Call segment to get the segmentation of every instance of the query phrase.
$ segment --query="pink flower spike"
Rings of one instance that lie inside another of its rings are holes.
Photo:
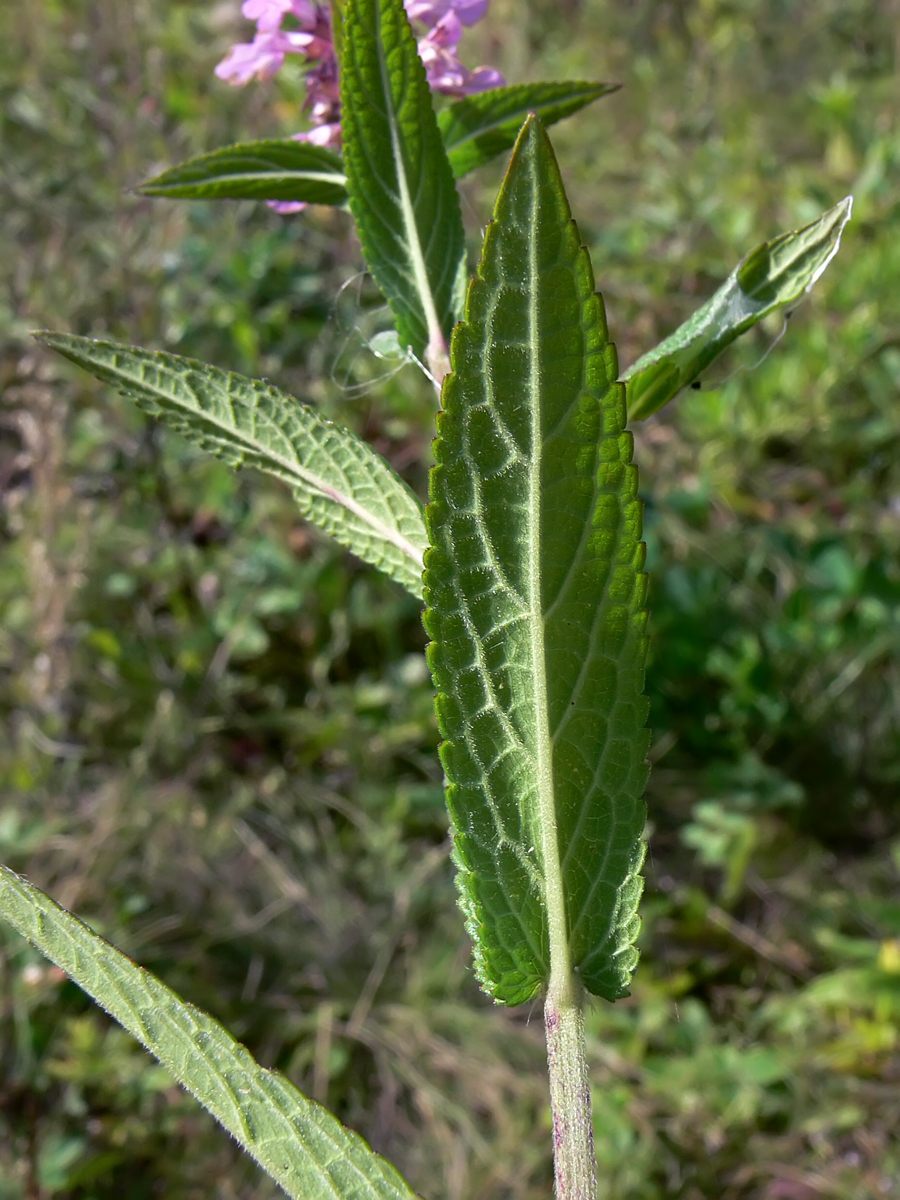
[[[310,32],[298,32],[288,31],[281,34],[285,41],[285,49],[292,52],[303,54],[308,60],[313,61],[330,58],[334,53],[333,44]]]
[[[452,5],[452,0],[405,0],[405,9],[410,21],[417,21],[429,27],[434,26],[445,14]]]
[[[451,13],[465,26],[473,25],[485,17],[488,6],[488,0],[406,0],[405,7],[407,14],[411,21],[417,21],[429,27],[433,27],[446,16]]]
[[[314,29],[321,15],[317,5],[310,0],[291,0],[290,12],[304,29]],[[331,18],[325,18],[329,23]]]
[[[341,122],[330,122],[332,123],[321,124],[307,131],[293,135],[293,139],[328,148],[339,148],[341,144]]]
[[[245,18],[256,22],[259,31],[268,32],[280,29],[284,15],[292,10],[292,0],[244,0],[242,7],[242,13]]]
[[[472,73],[460,63],[456,54],[456,43],[451,40],[455,27],[460,28],[454,14],[447,14],[430,33],[418,42],[419,54],[425,67],[427,81],[431,89],[447,95],[459,97],[503,85],[503,76],[493,68],[481,67]]]
[[[488,0],[451,0],[450,6],[462,24],[466,26],[471,26],[484,18],[487,12]]]
[[[505,86],[505,78],[499,71],[494,68],[482,66],[471,72],[466,91],[469,94]]]
[[[436,45],[455,53],[456,48],[462,35],[462,25],[454,12],[450,11],[446,13],[426,35],[422,40]]]
[[[282,34],[275,32],[258,32],[252,44],[243,43],[233,46],[224,60],[217,65],[215,72],[217,77],[235,86],[242,86],[255,77],[266,79],[275,75],[283,64],[286,51],[291,48]]]
[[[419,44],[420,56],[425,66],[428,85],[433,90],[452,95],[464,95],[468,78],[468,72],[452,53],[430,43],[425,38]]]
[[[288,53],[298,54],[307,64],[305,109],[313,128],[296,136],[299,140],[324,147],[341,147],[340,95],[329,4],[322,0],[243,0],[242,11],[245,17],[256,22],[257,32],[252,43],[235,45],[214,71],[219,78],[235,85],[244,85],[254,78],[269,79],[281,69]],[[403,0],[408,17],[426,31],[417,44],[430,89],[456,98],[504,85],[503,75],[491,67],[480,67],[471,72],[459,61],[457,50],[464,28],[484,18],[489,0]],[[282,213],[299,212],[305,205],[299,202],[273,201],[270,206]],[[282,27],[286,18],[297,23]]]
[[[275,201],[267,201],[267,206],[274,211],[283,215],[287,215],[303,211],[307,206],[307,202]]]

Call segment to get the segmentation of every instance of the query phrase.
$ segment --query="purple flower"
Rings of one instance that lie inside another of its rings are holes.
[[[307,131],[294,135],[295,139],[307,142],[312,144],[329,148],[339,148],[341,143],[341,123],[337,121],[318,125]]]
[[[255,77],[262,79],[271,78],[282,68],[286,52],[292,48],[280,31],[259,31],[252,43],[237,44],[233,46],[226,57],[215,69],[215,74],[221,79],[236,86],[243,86]]]
[[[505,80],[504,75],[495,68],[484,66],[480,66],[471,73],[467,86],[467,94],[484,91],[505,86]]]
[[[446,11],[418,43],[418,50],[426,69],[426,77],[431,88],[444,94],[460,96],[502,85],[504,81],[502,75],[493,68],[481,67],[472,72],[461,64],[457,55],[457,48],[462,32],[462,22],[476,7],[476,3],[468,3],[463,2],[447,7]],[[486,5],[486,0],[476,0],[481,13],[474,19],[479,19]],[[415,4],[421,4],[425,0],[411,0]]]
[[[310,0],[243,0],[242,13],[245,18],[255,21],[259,31],[280,30],[284,17],[289,13],[297,18],[303,28],[311,28],[315,23],[315,9]]]
[[[411,21],[417,21],[427,26],[433,26],[451,11],[464,26],[472,25],[483,19],[487,12],[488,0],[408,0],[405,4],[406,11]]]
[[[341,139],[338,67],[332,39],[330,5],[322,0],[243,0],[242,14],[256,23],[257,31],[252,43],[236,44],[215,70],[217,77],[240,87],[255,77],[268,80],[282,68],[287,54],[299,54],[312,65],[306,76],[307,96],[304,106],[310,117],[312,129],[295,137],[316,145],[338,148]],[[484,18],[489,0],[404,0],[409,19],[424,30],[417,43],[431,90],[458,97],[503,85],[503,76],[491,67],[479,67],[472,72],[459,61],[457,49],[464,28]],[[275,201],[269,204],[278,212],[295,212],[306,206],[299,202]]]
[[[304,210],[307,206],[307,202],[295,201],[266,201],[267,206],[274,211],[282,215],[290,215]]]

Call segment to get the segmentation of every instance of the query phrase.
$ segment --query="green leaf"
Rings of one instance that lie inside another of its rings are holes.
[[[341,157],[328,149],[291,139],[266,139],[228,146],[189,160],[152,178],[136,190],[147,196],[189,199],[256,199],[286,201],[301,201],[318,204],[341,205],[347,201],[346,184]]]
[[[112,386],[151,415],[159,416],[185,437],[236,467],[251,465],[288,482],[304,516],[362,559],[380,569],[417,596],[421,595],[421,562],[427,543],[420,502],[379,454],[349,431],[329,422],[315,410],[262,381],[249,379],[188,358],[65,334],[40,331],[35,337]]]
[[[464,321],[453,333],[452,374],[445,381],[426,520],[432,545],[426,556],[425,588],[429,659],[439,694],[437,705],[462,904],[474,945],[478,976],[497,1001],[525,1002],[561,971],[575,968],[589,991],[611,999],[625,994],[634,965],[644,812],[647,701],[643,695],[646,619],[641,510],[615,350],[608,341],[603,301],[595,294],[591,266],[568,206],[552,147],[537,117],[523,126],[486,237],[479,271],[469,290]]]
[[[171,1072],[290,1196],[300,1200],[322,1197],[344,1200],[412,1200],[413,1194],[393,1167],[370,1149],[360,1136],[344,1128],[328,1111],[305,1097],[285,1077],[264,1068],[212,1018],[181,999],[153,975],[138,966],[44,894],[5,867],[0,867],[0,915],[72,978]]]
[[[440,112],[438,122],[454,175],[458,179],[504,152],[514,144],[522,124],[530,112],[535,112],[547,127],[573,114],[598,98],[616,91],[620,85],[579,81],[531,83],[493,89],[458,100]]]
[[[348,0],[344,11],[341,77],[344,159],[351,206],[368,266],[392,309],[403,346],[410,345],[417,356],[424,356],[437,378],[446,370],[446,342],[455,319],[465,277],[465,242],[458,197],[432,105],[432,99],[414,37],[401,0]]]
[[[627,386],[629,420],[645,418],[663,407],[682,389],[694,382],[727,346],[769,314],[799,300],[819,278],[839,248],[841,236],[852,211],[852,195],[808,225],[761,244],[743,260],[713,297],[674,333],[628,368],[621,377]]]
[[[333,46],[336,59],[340,63],[343,51],[343,8],[344,0],[329,0],[329,4],[331,20]]]

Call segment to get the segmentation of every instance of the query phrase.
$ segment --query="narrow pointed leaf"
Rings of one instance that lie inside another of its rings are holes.
[[[625,994],[634,965],[648,736],[643,691],[646,619],[641,510],[615,350],[608,340],[602,299],[595,294],[591,265],[569,210],[555,158],[539,120],[530,117],[520,136],[485,239],[480,269],[468,292],[464,322],[454,331],[426,518],[432,545],[426,556],[426,618],[455,842],[461,900],[474,945],[478,977],[497,1000],[515,1004],[533,997],[549,979],[552,962],[570,962],[590,992],[612,999]]]
[[[291,139],[267,139],[228,146],[189,160],[156,176],[136,189],[147,196],[189,199],[253,199],[308,202],[317,204],[342,205],[347,199],[343,166],[340,156],[325,148]]]
[[[328,1111],[303,1096],[284,1076],[264,1068],[211,1017],[183,1001],[153,975],[138,966],[44,894],[5,867],[0,867],[0,915],[76,982],[170,1071],[289,1195],[299,1200],[322,1197],[332,1200],[412,1200],[413,1194],[393,1166],[372,1152],[362,1138],[342,1126]]]
[[[838,250],[843,230],[852,213],[851,195],[810,224],[761,244],[743,260],[713,297],[668,338],[629,367],[622,376],[627,386],[629,419],[642,419],[657,411],[693,382],[734,340],[770,314],[798,301],[815,283]]]
[[[224,371],[191,359],[60,333],[40,332],[34,336],[125,395],[150,415],[159,416],[187,438],[236,467],[249,464],[288,482],[304,516],[362,559],[380,569],[417,596],[421,594],[421,562],[427,542],[420,502],[389,465],[362,440],[269,384]]]
[[[368,266],[394,312],[401,341],[421,357],[431,346],[433,353],[442,353],[455,318],[465,269],[465,243],[458,196],[438,127],[424,70],[402,0],[347,0],[343,20],[343,50],[341,74],[344,159],[350,203]]]
[[[531,83],[491,89],[456,101],[440,112],[438,122],[454,175],[459,179],[507,150],[514,144],[522,124],[530,112],[535,112],[547,127],[573,114],[600,97],[616,91],[620,85],[580,81]]]

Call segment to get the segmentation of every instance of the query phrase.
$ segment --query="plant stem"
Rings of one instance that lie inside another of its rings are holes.
[[[564,980],[550,983],[544,1007],[553,1131],[555,1190],[557,1200],[595,1200],[597,1190],[590,1093],[585,1048],[584,1025],[579,986],[570,972]]]

